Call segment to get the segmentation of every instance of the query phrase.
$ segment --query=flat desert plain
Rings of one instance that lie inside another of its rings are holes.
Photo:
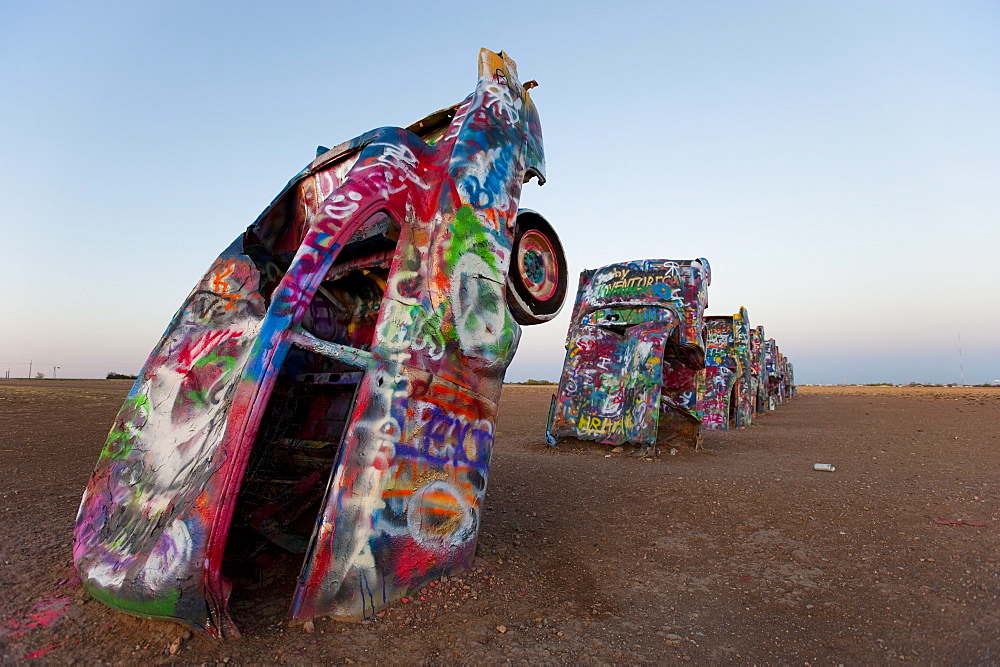
[[[551,387],[508,386],[503,397],[477,557],[472,571],[437,583],[367,623],[350,625],[319,618],[312,632],[284,621],[294,571],[259,572],[257,581],[234,594],[232,608],[246,636],[238,641],[218,641],[167,622],[134,618],[90,600],[75,577],[70,557],[72,527],[80,497],[129,382],[0,380],[0,662],[38,658],[46,662],[549,663],[856,664],[861,663],[1000,664],[1000,390],[977,388],[802,387],[798,396],[743,431],[706,432],[703,452],[686,449],[648,461],[610,453],[606,446],[572,441],[550,449],[542,439]],[[835,464],[836,472],[813,471],[816,462]]]

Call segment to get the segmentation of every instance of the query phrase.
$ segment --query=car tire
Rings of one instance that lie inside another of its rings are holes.
[[[558,314],[565,300],[568,285],[567,266],[564,252],[558,237],[547,221],[537,212],[527,209],[520,209],[517,214],[511,260],[507,280],[507,302],[514,318],[521,325],[539,324],[550,320]]]

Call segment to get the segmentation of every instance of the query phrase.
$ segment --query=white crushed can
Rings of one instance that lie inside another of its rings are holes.
[[[814,463],[814,470],[821,471],[827,471],[832,472],[836,469],[833,464],[823,463]]]

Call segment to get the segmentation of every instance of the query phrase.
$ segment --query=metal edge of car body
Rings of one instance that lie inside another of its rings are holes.
[[[428,229],[434,220],[465,247],[438,261],[471,264],[449,275],[459,281],[486,279],[490,292],[502,302],[521,183],[534,174],[544,179],[544,158],[536,109],[516,77],[516,66],[507,56],[482,49],[479,60],[479,83],[474,93],[448,115],[447,134],[430,146],[406,129],[377,129],[321,154],[283,190],[252,226],[221,254],[168,325],[120,411],[82,499],[74,533],[74,562],[89,593],[109,606],[139,616],[169,619],[222,636],[240,635],[227,610],[230,583],[221,574],[221,561],[243,473],[279,367],[292,346],[313,347],[328,355],[349,357],[354,365],[383,373],[377,378],[368,374],[362,384],[374,395],[385,374],[394,377],[396,394],[406,394],[406,378],[417,376],[479,396],[488,415],[486,466],[492,442],[492,422],[503,376],[520,336],[505,304],[498,311],[502,340],[475,340],[474,322],[459,322],[448,298],[422,283],[424,303],[401,304],[408,308],[436,305],[451,318],[447,324],[451,347],[483,376],[438,365],[429,370],[418,368],[427,355],[408,348],[405,340],[373,346],[371,352],[315,341],[298,327],[304,311],[340,250],[374,212],[385,211],[398,220],[418,219]],[[339,169],[339,183],[314,207],[297,251],[268,298],[260,292],[265,278],[246,248],[266,216],[294,193],[297,185],[331,169]],[[371,446],[355,431],[356,442],[345,443],[330,482],[330,492],[351,493],[343,485],[346,460]],[[462,241],[466,233],[475,234],[493,252],[488,280],[471,254],[475,241]],[[306,560],[297,595],[298,617],[324,612],[314,606],[303,613],[300,594],[311,589],[304,577],[332,566]],[[472,138],[502,140],[506,163],[491,162]],[[399,315],[402,297],[391,300],[388,288],[379,321]],[[320,513],[314,535],[338,522],[328,494],[326,514]],[[484,180],[475,160],[487,160],[494,182]],[[439,182],[425,183],[435,169],[446,169]],[[365,474],[391,463],[382,455]],[[393,272],[403,262],[397,255],[392,262]],[[373,403],[357,406],[357,417]],[[372,522],[371,512],[355,517]]]

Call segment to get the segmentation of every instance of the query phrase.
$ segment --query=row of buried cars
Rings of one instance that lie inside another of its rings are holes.
[[[711,273],[707,259],[685,261],[650,259],[620,263],[582,272],[566,343],[566,356],[558,389],[551,402],[546,439],[553,446],[559,437],[572,437],[615,445],[636,444],[640,456],[659,451],[657,444],[687,441],[698,448],[702,429],[742,428],[795,394],[794,368],[761,326],[752,329],[746,308],[732,315],[705,316]]]
[[[547,322],[559,312],[569,287],[565,259],[557,234],[540,214],[518,208],[522,189],[531,179],[546,180],[539,114],[510,57],[483,49],[479,54],[477,87],[466,99],[404,128],[382,127],[318,153],[218,258],[196,285],[155,346],[116,418],[83,496],[74,531],[73,561],[89,594],[109,606],[138,616],[173,620],[222,638],[240,636],[230,599],[252,605],[263,576],[286,585],[290,620],[362,620],[436,579],[467,569],[474,556],[494,443],[497,408],[505,374],[524,326]],[[667,422],[724,425],[732,408],[740,426],[761,406],[788,394],[791,374],[774,348],[737,329],[702,321],[709,276],[707,262],[643,261],[584,273],[550,432],[647,444]],[[704,407],[718,393],[719,408],[697,407],[696,382],[704,382]],[[764,403],[750,402],[752,386],[765,386]]]

